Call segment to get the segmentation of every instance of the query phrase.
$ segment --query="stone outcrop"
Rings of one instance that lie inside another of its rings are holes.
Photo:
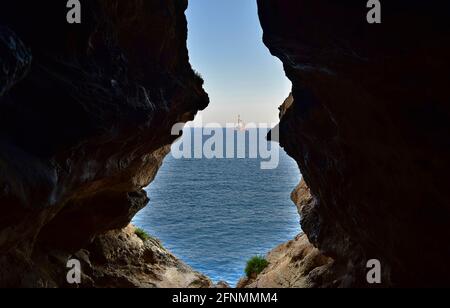
[[[187,7],[187,0],[96,0],[82,1],[82,21],[80,25],[66,23],[66,1],[3,1],[0,6],[0,287],[65,286],[60,271],[66,258],[83,253],[93,243],[108,243],[110,252],[103,260],[117,259],[113,249],[123,249],[128,254],[144,255],[144,261],[160,256],[177,269],[163,275],[174,278],[166,282],[168,286],[195,285],[198,276],[188,273],[189,279],[180,279],[181,267],[167,252],[127,241],[130,235],[124,231],[110,231],[125,228],[137,211],[147,204],[148,198],[142,189],[152,181],[175,136],[170,135],[173,124],[190,120],[210,102],[202,87],[204,81],[191,70],[186,46],[187,24],[184,12]],[[92,274],[85,273],[93,286],[141,286],[139,277],[125,277],[124,268],[113,270],[89,258],[92,265]],[[156,276],[148,285],[163,286]],[[122,277],[114,283],[112,276]],[[138,266],[130,261],[129,267]],[[143,273],[146,279],[150,273]]]
[[[159,241],[152,238],[142,241],[135,233],[135,228],[131,225],[122,230],[113,230],[99,236],[85,249],[77,253],[75,257],[82,261],[82,266],[85,277],[81,280],[84,282],[83,287],[90,287],[149,288],[213,288],[213,283],[205,276],[196,272],[179,260],[164,248]]]
[[[43,253],[35,253],[34,264],[31,274],[35,277],[51,277],[51,279],[40,279],[36,285],[36,280],[28,279],[33,287],[58,287],[103,288],[209,288],[214,287],[213,283],[205,276],[193,270],[165,249],[158,240],[151,238],[143,240],[136,235],[134,226],[130,225],[123,229],[110,231],[96,236],[93,241],[84,248],[71,255],[61,250],[47,250]],[[80,261],[82,274],[80,284],[68,285],[66,278],[68,270],[66,266],[68,258]]]
[[[293,240],[278,246],[268,254],[266,258],[269,263],[268,267],[260,274],[255,278],[242,278],[236,288],[311,288],[327,286],[332,286],[334,275],[333,277],[332,270],[333,260],[321,254],[318,249],[311,244],[305,234],[300,234]]]
[[[420,1],[386,1],[382,3],[382,24],[372,25],[366,22],[367,9],[364,1],[345,1],[259,0],[258,5],[265,43],[273,54],[283,62],[286,74],[293,84],[292,96],[281,110],[280,143],[297,162],[312,194],[312,200],[309,206],[302,208],[302,227],[312,244],[344,268],[344,276],[336,282],[336,286],[370,287],[366,280],[366,264],[369,259],[379,259],[382,266],[382,286],[448,286],[450,250],[447,240],[450,223],[450,142],[450,108],[448,91],[450,60],[450,13],[449,4]]]
[[[336,287],[338,283],[339,265],[332,258],[325,256],[315,247],[310,243],[307,236],[302,233],[293,240],[280,245],[268,253],[266,259],[270,265],[261,273],[255,277],[246,277],[241,279],[236,288],[301,288]],[[293,192],[291,196],[300,213],[304,213],[314,206],[314,200],[306,183],[302,180]],[[286,103],[293,102],[290,97]]]

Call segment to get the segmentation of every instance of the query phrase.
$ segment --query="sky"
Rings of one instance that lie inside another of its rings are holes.
[[[258,18],[256,0],[189,0],[189,6],[186,13],[188,21],[188,45],[191,64],[195,70],[199,72],[205,81],[205,89],[210,96],[211,102],[209,107],[204,111],[200,113],[203,123],[217,123],[222,125],[237,122],[237,116],[241,115],[242,120],[247,123],[278,123],[278,108],[288,95],[291,89],[291,83],[286,77],[280,60],[272,56],[262,41],[262,30]],[[200,123],[201,118],[197,117],[196,124]]]

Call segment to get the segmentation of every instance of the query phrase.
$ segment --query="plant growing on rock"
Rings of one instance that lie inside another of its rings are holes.
[[[245,269],[245,272],[248,278],[253,278],[261,273],[269,264],[269,263],[264,257],[260,256],[253,256],[247,263],[247,265]]]
[[[140,228],[136,228],[134,232],[136,236],[137,235],[143,242],[145,242],[151,238],[146,231]]]

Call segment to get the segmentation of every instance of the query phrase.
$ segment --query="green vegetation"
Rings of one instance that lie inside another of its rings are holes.
[[[198,71],[194,69],[193,70],[195,75],[198,77],[203,80],[203,78],[202,74]]]
[[[201,83],[201,85],[204,85],[204,81],[203,77],[200,72],[196,71],[198,70],[193,69],[193,71],[196,77],[198,77],[198,78]]]
[[[145,242],[146,241],[150,239],[151,238],[146,231],[140,228],[136,228],[135,232],[134,230],[135,235],[137,235],[141,240]]]
[[[260,256],[253,256],[247,263],[247,265],[245,269],[245,272],[248,278],[250,278],[259,274],[269,265],[269,263],[264,257]]]

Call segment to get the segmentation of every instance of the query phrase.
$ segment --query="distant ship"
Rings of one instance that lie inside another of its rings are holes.
[[[238,120],[236,125],[235,128],[238,131],[244,132],[248,129],[246,129],[246,125],[241,119],[240,115],[238,115]]]

